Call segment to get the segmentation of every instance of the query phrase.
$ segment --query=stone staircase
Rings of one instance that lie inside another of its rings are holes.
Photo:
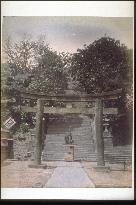
[[[69,134],[71,132],[75,147],[74,148],[74,159],[75,161],[82,160],[90,160],[92,156],[93,157],[95,150],[95,145],[93,137],[94,136],[93,125],[93,120],[88,117],[89,116],[81,115],[70,115],[63,117],[62,115],[59,120],[55,122],[48,128],[48,132],[46,138],[46,142],[43,154],[43,159],[46,160],[64,160],[64,155],[69,151],[67,147],[65,145],[64,147],[65,141],[65,136]]]
[[[74,115],[61,116],[58,121],[53,122],[48,129],[48,132],[46,137],[46,141],[43,153],[43,160],[50,161],[56,160],[56,161],[60,160],[63,161],[64,159],[65,154],[69,152],[69,151],[68,147],[64,146],[65,142],[65,136],[69,134],[71,128],[72,137],[73,138],[75,147],[74,148],[74,161],[79,161],[83,160],[90,161],[96,161],[96,153],[95,144],[96,142],[94,138],[95,134],[94,133],[94,124],[93,119],[87,116],[83,115],[76,115],[72,114]],[[131,145],[121,146],[113,146],[111,140],[112,142],[112,138],[104,138],[104,153],[105,161],[114,162],[131,161],[132,156],[132,152]]]
[[[54,121],[50,124],[46,138],[45,143],[44,149],[42,155],[42,160],[51,161],[64,161],[66,153],[70,152],[69,147],[65,147],[65,136],[69,135],[71,132],[75,147],[74,148],[74,161],[79,161],[83,160],[90,161],[96,161],[96,151],[95,147],[96,141],[94,137],[95,136],[94,129],[94,123],[93,119],[86,115],[81,115],[73,114],[67,115],[58,117],[58,119]],[[112,163],[117,163],[127,161],[132,161],[132,145],[118,146],[112,146],[112,137],[104,137],[104,151],[105,157],[104,155],[105,161]],[[35,142],[35,129],[29,133],[25,134],[21,137],[22,136],[14,136],[13,145],[14,154],[14,158],[22,160],[26,159],[28,152],[31,154],[31,160],[34,156]],[[18,137],[22,139],[22,137],[26,140],[18,140]]]
[[[131,162],[132,160],[132,146],[130,145],[126,145],[122,146],[114,146],[111,152],[105,151],[105,160],[110,162],[111,163],[116,163],[125,162],[123,161]]]

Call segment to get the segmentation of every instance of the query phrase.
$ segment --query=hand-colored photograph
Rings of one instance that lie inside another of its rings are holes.
[[[1,76],[1,187],[4,188],[118,188],[132,188],[132,158],[133,136],[133,18],[129,17],[101,17],[79,16],[4,16],[2,26],[2,53]]]

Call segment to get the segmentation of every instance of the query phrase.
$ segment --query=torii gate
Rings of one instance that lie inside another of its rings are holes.
[[[123,90],[119,89],[114,91],[103,92],[100,94],[95,94],[87,95],[89,94],[76,95],[71,93],[66,95],[67,94],[59,95],[47,95],[35,93],[23,92],[21,90],[21,97],[29,99],[36,99],[37,101],[37,107],[20,106],[20,109],[25,112],[36,112],[36,147],[34,159],[34,165],[39,166],[37,165],[41,165],[41,158],[42,126],[42,121],[43,113],[56,114],[76,113],[79,114],[91,114],[95,115],[95,133],[96,137],[97,159],[97,167],[105,167],[104,154],[104,150],[103,129],[103,125],[102,121],[103,117],[103,114],[111,114],[115,115],[119,113],[117,108],[103,108],[103,101],[106,100],[110,100],[117,99]],[[59,107],[50,107],[44,106],[44,102],[49,102],[49,101],[66,103],[66,107],[65,108]],[[86,107],[85,104],[91,102],[95,102],[95,106],[92,108]],[[72,104],[76,105],[75,106],[74,108]],[[81,103],[81,106],[79,106],[79,103]]]

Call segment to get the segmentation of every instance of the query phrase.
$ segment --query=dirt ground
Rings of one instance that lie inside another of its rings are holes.
[[[41,188],[45,186],[45,185],[51,177],[56,167],[59,166],[59,162],[44,162],[41,164],[47,164],[47,168],[46,169],[40,168],[29,168],[28,165],[32,162],[26,161],[19,161],[5,160],[1,167],[1,187],[4,188]],[[88,176],[94,184],[96,188],[98,187],[103,188],[107,187],[114,188],[118,187],[122,188],[131,187],[132,185],[132,175],[131,166],[127,167],[127,171],[123,171],[123,166],[122,164],[110,165],[112,171],[108,172],[98,172],[93,168],[97,165],[96,164],[95,162],[81,162],[81,165]]]
[[[27,161],[14,161],[6,160],[3,164],[1,168],[1,187],[4,188],[40,188],[44,186],[44,185],[48,180],[51,176],[53,172],[54,168],[49,168],[45,169],[41,168],[29,168],[27,165],[31,163]]]
[[[82,162],[82,167],[83,165],[84,169],[92,181],[94,183],[96,188],[127,188],[132,187],[132,170],[131,165],[127,167],[125,171],[123,169],[123,164],[110,164],[110,169],[112,169],[108,172],[97,172],[93,167],[97,166],[96,165],[96,163],[92,162]],[[106,165],[109,166],[109,164]]]

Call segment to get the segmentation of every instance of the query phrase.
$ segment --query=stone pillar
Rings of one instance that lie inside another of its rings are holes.
[[[105,166],[104,157],[104,148],[103,133],[103,123],[102,125],[103,121],[102,123],[103,109],[102,100],[98,98],[97,100],[96,98],[95,107],[95,126],[96,142],[97,158],[97,166]]]
[[[44,108],[43,100],[42,99],[38,99],[37,102],[37,106],[36,121],[36,143],[34,155],[34,160],[33,165],[28,166],[30,167],[40,167],[41,163],[42,146],[42,120],[43,116]]]
[[[65,154],[64,159],[66,161],[74,161],[74,146],[76,145],[70,144],[65,144],[64,146],[68,148],[69,152],[68,150],[68,153]]]

